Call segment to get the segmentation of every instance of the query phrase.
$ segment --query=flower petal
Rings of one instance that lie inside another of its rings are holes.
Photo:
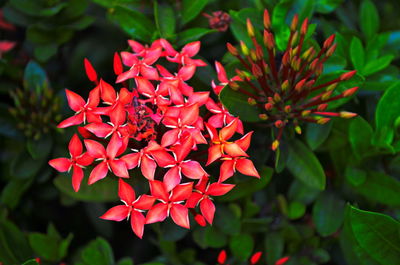
[[[149,195],[143,194],[145,195],[141,195],[133,205],[134,208],[142,210],[146,210],[150,209],[153,205],[156,199],[155,197]]]
[[[181,179],[181,175],[180,168],[177,166],[173,166],[175,167],[170,168],[164,176],[163,181],[166,187],[167,191],[171,191],[174,188],[180,183]]]
[[[173,204],[173,205],[170,210],[170,213],[171,217],[176,224],[182,227],[189,229],[190,227],[188,213],[188,209],[184,206],[180,204]]]
[[[102,162],[96,166],[92,171],[89,177],[88,184],[91,185],[96,182],[106,177],[108,172],[107,162]]]
[[[129,207],[128,207],[124,205],[119,205],[109,209],[106,213],[99,217],[101,218],[101,219],[117,221],[121,221],[127,218],[129,214]]]
[[[154,196],[155,198],[163,200],[165,202],[167,202],[169,198],[169,195],[163,182],[156,180],[149,182],[150,186],[150,190],[153,197]]]
[[[213,222],[215,211],[215,206],[212,201],[208,198],[204,198],[200,203],[200,209],[203,216],[207,221],[210,224],[214,223]]]
[[[78,166],[74,165],[73,168],[72,181],[72,185],[75,192],[77,192],[79,191],[82,180],[84,177],[84,173],[82,168]]]
[[[170,201],[177,202],[185,200],[189,198],[193,190],[193,182],[190,182],[182,184],[176,186],[171,192],[172,194],[170,198]]]
[[[260,176],[255,167],[252,161],[248,159],[238,159],[238,161],[236,163],[236,169],[241,173],[245,175],[252,176],[259,178],[260,178]]]
[[[213,196],[220,196],[224,195],[234,188],[236,186],[233,184],[227,184],[215,182],[210,185],[207,190],[207,194]]]
[[[55,169],[60,172],[64,172],[68,171],[71,165],[71,161],[69,159],[65,158],[57,158],[49,161],[49,165],[53,167]]]
[[[134,189],[120,178],[119,181],[119,185],[118,194],[119,198],[127,204],[130,205],[135,201],[135,193]]]
[[[155,161],[146,155],[143,155],[141,161],[141,171],[144,177],[145,177],[149,180],[153,180],[154,178],[155,171],[157,166]]]
[[[66,95],[68,102],[69,107],[74,111],[76,112],[80,111],[82,107],[86,104],[85,100],[79,95],[71,90],[65,89]]]
[[[88,154],[94,158],[102,158],[106,156],[106,151],[103,145],[93,140],[87,139],[84,140],[84,141]]]
[[[130,217],[131,219],[131,227],[134,233],[141,239],[143,236],[144,231],[144,227],[146,220],[146,219],[141,212],[140,212],[133,210]]]
[[[182,173],[187,177],[191,179],[201,179],[204,175],[208,175],[207,174],[203,168],[201,167],[200,163],[196,161],[189,160],[181,163]]]
[[[148,212],[146,216],[146,224],[150,224],[152,223],[164,221],[168,214],[168,204],[163,203],[159,203],[155,205],[148,211]]]

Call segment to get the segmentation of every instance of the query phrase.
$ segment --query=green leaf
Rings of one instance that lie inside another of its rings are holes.
[[[359,22],[361,30],[367,38],[371,38],[378,32],[379,28],[379,15],[375,6],[373,2],[369,0],[364,0],[361,4],[359,14]]]
[[[238,183],[235,187],[234,191],[227,194],[218,198],[218,201],[232,201],[240,199],[250,195],[254,194],[256,191],[261,190],[269,183],[272,178],[273,173],[273,169],[269,167],[264,166],[259,172],[261,177],[260,179],[254,178],[244,182]]]
[[[158,30],[161,37],[169,39],[170,38],[174,35],[175,31],[176,22],[175,15],[174,11],[172,7],[166,3],[160,4],[159,5],[157,1],[154,1],[154,13],[156,25]]]
[[[125,257],[127,258],[124,258],[118,261],[117,265],[134,265],[134,264],[131,258]]]
[[[207,226],[205,229],[205,241],[208,246],[214,248],[220,248],[225,246],[227,242],[227,238],[225,234],[221,232],[214,226]]]
[[[34,52],[35,58],[37,58],[40,62],[44,62],[48,60],[57,53],[58,48],[57,44],[53,43],[48,43],[50,44],[45,44],[35,47]]]
[[[306,126],[306,131],[305,135],[306,141],[309,147],[313,150],[315,150],[327,139],[332,128],[332,122],[322,125],[318,124],[308,123]]]
[[[130,4],[139,2],[139,0],[92,0],[93,2],[108,8],[113,8],[117,6],[122,6]]]
[[[372,74],[380,71],[388,67],[394,58],[394,56],[392,55],[386,55],[372,61],[370,61],[367,63],[362,71],[362,74],[366,76],[368,76]]]
[[[322,167],[320,163],[316,157],[311,150],[306,147],[303,143],[295,139],[289,142],[289,154],[287,162],[287,167],[292,174],[297,178],[307,185],[311,187],[323,190],[325,189],[325,174]]]
[[[392,218],[384,214],[371,212],[360,210],[351,206],[346,217],[348,219],[357,244],[375,260],[379,261],[379,264],[397,264],[400,259],[400,239],[399,235],[400,227],[400,223],[396,221]]]
[[[153,33],[155,29],[153,22],[147,18],[144,14],[135,10],[129,9],[121,6],[117,6],[108,13],[108,18],[112,21],[116,23],[133,39],[142,41],[146,42],[150,42]]]
[[[260,113],[257,106],[251,106],[248,102],[248,96],[233,90],[230,86],[225,86],[220,93],[219,98],[222,103],[229,111],[231,113],[236,116],[240,117],[242,121],[252,122],[256,122],[260,121],[259,114]]]
[[[231,235],[238,235],[240,232],[241,226],[241,222],[239,218],[235,214],[232,209],[226,207],[222,205],[218,205],[215,207],[219,210],[216,211],[215,218],[215,225],[218,229],[226,234]]]
[[[3,219],[0,223],[0,260],[5,264],[20,264],[33,256],[33,253],[24,234],[19,229],[16,225],[11,222]]]
[[[349,166],[347,166],[345,171],[345,175],[346,179],[350,184],[354,186],[358,186],[362,184],[366,181],[367,177],[367,173],[365,171],[355,167]]]
[[[84,180],[82,181],[79,192],[75,192],[72,187],[71,181],[71,177],[63,175],[59,175],[54,179],[54,183],[57,188],[62,192],[68,195],[73,198],[84,201],[101,202],[115,201],[119,198],[117,197],[118,187],[118,182],[114,179],[108,177],[96,183],[89,187]]]
[[[292,220],[298,219],[304,216],[306,208],[304,204],[300,202],[294,201],[288,205],[288,218]]]
[[[38,173],[40,169],[43,165],[44,159],[37,159],[39,160],[34,159],[30,156],[28,152],[21,152],[11,163],[11,174],[16,177],[20,179],[26,179],[30,178],[34,176]]]
[[[113,253],[111,247],[107,241],[99,237],[97,239],[90,242],[83,250],[81,254],[82,262],[83,260],[84,265],[94,265],[92,264],[101,265],[114,265],[114,260]]]
[[[42,88],[49,85],[46,73],[42,67],[34,61],[30,61],[27,65],[24,72],[24,78],[23,85],[24,83],[24,88],[28,90],[35,91],[40,94]]]
[[[366,199],[387,205],[392,206],[400,206],[400,196],[397,195],[400,193],[400,181],[399,181],[392,177],[383,173],[374,171],[368,171],[366,180],[361,184],[354,187],[355,191],[360,194],[364,196]]]
[[[284,245],[285,243],[284,239],[280,233],[275,231],[271,233],[268,233],[266,237],[265,238],[265,253],[269,253],[266,255],[267,263],[268,264],[275,264],[275,262],[283,256]]]
[[[272,14],[271,20],[275,35],[275,39],[278,49],[281,51],[285,50],[286,48],[290,33],[289,27],[286,23],[286,17],[289,10],[293,5],[293,1],[291,0],[286,0],[284,1],[280,1],[274,8]]]
[[[33,159],[44,159],[48,157],[52,147],[53,143],[52,138],[48,136],[46,137],[42,137],[38,140],[28,140],[27,144],[27,148]]]
[[[342,223],[344,218],[345,208],[345,202],[336,195],[335,193],[325,192],[321,193],[314,204],[312,214],[314,223],[317,231],[320,235],[325,237],[330,235],[336,232],[340,227]]]
[[[321,13],[326,14],[331,12],[335,10],[338,6],[342,4],[343,0],[317,0],[315,6],[315,11]]]
[[[204,28],[190,28],[179,33],[178,36],[178,40],[177,44],[178,46],[182,46],[188,43],[195,41],[200,40],[200,38],[210,33],[217,32],[216,30]]]
[[[371,140],[373,136],[373,130],[370,124],[365,120],[359,116],[352,120],[349,129],[349,140],[354,153],[359,160],[367,155],[371,152]]]
[[[31,16],[42,17],[48,17],[56,15],[59,12],[65,7],[67,6],[67,2],[61,2],[57,3],[58,1],[52,2],[57,4],[52,6],[48,6],[41,4],[45,2],[43,1],[33,1],[15,0],[11,0],[10,3],[13,7],[26,14]]]
[[[25,192],[31,185],[33,182],[34,178],[30,178],[26,179],[14,179],[8,182],[4,188],[1,193],[1,202],[8,206],[10,209],[14,209],[19,203],[20,200],[22,196]]]
[[[304,184],[303,182],[296,179],[292,183],[290,187],[288,195],[288,199],[291,201],[297,201],[307,205],[313,202],[320,193],[321,191],[318,189],[313,188],[308,185]]]
[[[365,55],[364,48],[360,39],[356,37],[353,37],[350,46],[350,57],[354,67],[355,67],[356,70],[361,71],[364,67],[365,59]]]
[[[400,117],[400,82],[397,82],[388,88],[380,99],[377,105],[375,114],[375,118],[376,126],[377,130],[382,129],[385,127],[392,129],[394,125],[394,122],[399,115]]]
[[[239,259],[239,260],[244,261],[248,259],[252,253],[254,246],[254,242],[252,237],[248,234],[238,234],[240,235],[233,236],[230,241],[229,245],[233,255]]]
[[[183,0],[182,15],[182,24],[184,25],[186,24],[195,18],[204,8],[207,4],[208,4],[209,0]]]

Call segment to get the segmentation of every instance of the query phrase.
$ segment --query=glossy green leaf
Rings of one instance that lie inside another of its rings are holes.
[[[340,227],[342,223],[344,218],[345,208],[345,202],[335,194],[330,192],[324,192],[318,197],[313,207],[312,215],[315,226],[318,233],[322,236],[328,236],[336,232]]]
[[[51,6],[47,5],[43,5],[44,2],[40,1],[33,1],[15,0],[11,0],[10,3],[13,7],[26,14],[31,16],[35,16],[46,17],[53,16],[60,12],[61,10],[67,6],[67,2],[61,2],[57,1]]]
[[[0,260],[5,264],[20,264],[26,261],[32,257],[33,253],[24,234],[19,229],[16,225],[9,221],[5,220],[0,220]]]
[[[85,179],[82,181],[80,189],[77,193],[72,189],[71,177],[63,175],[59,175],[54,179],[54,183],[57,188],[62,192],[73,198],[84,201],[103,202],[114,201],[118,200],[117,192],[118,190],[118,181],[109,177],[95,183],[91,186],[87,185]]]
[[[45,137],[42,137],[38,140],[31,140],[33,139],[28,140],[27,144],[27,148],[33,159],[44,159],[48,157],[52,148],[53,142],[52,138],[49,136]]]
[[[396,264],[400,259],[400,239],[399,235],[400,227],[400,223],[396,221],[392,218],[384,214],[360,210],[350,206],[350,209],[346,218],[348,218],[354,236],[359,247],[369,254],[375,260],[379,261],[379,264]]]
[[[165,3],[159,5],[157,1],[154,1],[154,13],[156,25],[160,35],[163,38],[170,38],[174,35],[175,31],[176,22],[175,15],[173,8],[169,5]]]
[[[369,0],[364,0],[361,4],[359,12],[359,20],[360,28],[367,38],[371,38],[375,34],[378,32],[379,28],[380,21],[379,20],[379,15],[375,6],[373,2]]]
[[[202,37],[210,33],[216,32],[216,30],[204,28],[190,28],[179,33],[178,38],[177,46],[182,46],[186,44],[191,42],[200,40]]]
[[[349,140],[354,153],[356,157],[360,159],[365,156],[369,154],[371,150],[371,140],[373,136],[373,130],[370,124],[365,120],[359,116],[352,120],[349,129]]]
[[[30,61],[27,65],[24,72],[24,88],[28,90],[35,91],[39,93],[44,86],[48,86],[49,85],[46,73],[42,67],[34,61]]]
[[[333,11],[341,4],[342,4],[343,0],[317,0],[315,4],[315,11],[321,13],[325,13],[323,14],[329,13]]]
[[[226,234],[231,235],[238,235],[240,232],[241,227],[241,223],[239,217],[235,215],[235,214],[232,209],[229,208],[225,206],[217,204],[216,206],[217,210],[215,214],[215,218],[214,223],[215,225],[218,229]]]
[[[134,264],[132,260],[133,259],[126,257],[128,258],[124,258],[118,261],[117,265],[134,265]]]
[[[34,178],[32,177],[33,178],[23,179],[14,179],[8,182],[5,186],[1,192],[1,196],[0,198],[1,202],[8,206],[9,208],[13,209],[18,205],[21,198],[27,189],[32,185]]]
[[[370,61],[367,63],[362,71],[362,74],[366,76],[367,76],[380,71],[384,69],[389,66],[389,65],[392,61],[394,58],[394,56],[392,55],[386,55],[372,61]]]
[[[113,253],[111,247],[107,241],[99,237],[97,239],[92,241],[82,250],[81,254],[81,258],[83,262],[84,265],[90,265],[94,264],[99,265],[114,265],[114,260]]]
[[[23,263],[22,265],[39,265],[39,263],[37,263],[36,259],[33,259],[29,260]]]
[[[133,39],[142,41],[146,42],[150,42],[152,34],[155,30],[154,23],[146,17],[143,13],[130,9],[121,6],[117,6],[108,13],[108,18],[112,21],[116,23]]]
[[[230,192],[225,195],[218,198],[218,201],[232,201],[240,199],[250,195],[254,194],[256,191],[261,190],[271,181],[273,173],[273,169],[269,167],[264,166],[259,172],[261,179],[253,178],[247,181],[236,184],[234,191]]]
[[[354,186],[358,186],[362,184],[366,181],[367,177],[367,173],[363,170],[352,166],[348,166],[347,168],[346,166],[345,175],[346,179],[350,184]]]
[[[37,58],[40,62],[44,62],[48,60],[57,53],[58,49],[58,48],[57,44],[53,43],[48,43],[50,44],[45,44],[37,46],[34,51],[35,58]]]
[[[311,123],[308,123],[306,126],[305,138],[308,145],[312,150],[315,150],[327,139],[332,128],[332,122],[323,125]]]
[[[291,201],[297,201],[307,205],[312,203],[320,193],[321,192],[319,189],[313,188],[308,185],[303,183],[303,182],[296,179],[297,180],[294,180],[290,186],[288,194],[288,199]]]
[[[266,237],[265,238],[265,253],[267,253],[266,257],[267,261],[267,264],[275,264],[275,262],[283,256],[284,247],[285,243],[283,236],[279,232],[275,231],[271,233],[268,233]]]
[[[282,51],[286,49],[286,48],[290,33],[290,31],[287,24],[286,23],[286,17],[289,10],[292,6],[292,0],[283,0],[285,1],[281,1],[274,7],[271,18],[272,26],[274,30],[275,36],[276,46],[277,44],[278,49]]]
[[[400,82],[397,82],[388,88],[380,99],[377,105],[375,114],[375,118],[376,126],[377,130],[382,129],[385,127],[393,128],[395,119],[400,115]]]
[[[248,102],[248,96],[233,90],[230,86],[225,86],[222,90],[219,96],[220,100],[224,106],[228,109],[230,113],[241,118],[241,120],[249,122],[255,122],[260,121],[259,114],[260,113],[257,106],[251,106]]]
[[[206,244],[210,247],[216,248],[220,248],[225,246],[227,242],[227,236],[216,228],[215,226],[207,226],[205,229],[205,240]]]
[[[289,203],[287,212],[288,216],[288,218],[293,220],[298,219],[304,216],[306,208],[304,204],[300,202],[294,201]]]
[[[117,6],[121,6],[125,5],[130,4],[133,2],[139,2],[139,0],[93,0],[93,2],[108,8],[113,8]]]
[[[366,180],[360,185],[354,187],[355,191],[361,194],[370,201],[374,201],[380,203],[391,206],[400,206],[400,196],[398,195],[400,192],[400,182],[394,178],[386,174],[374,171],[368,171]]]
[[[363,45],[360,39],[356,37],[353,37],[350,46],[350,57],[353,64],[353,65],[357,71],[361,71],[363,69],[365,61],[365,54]]]
[[[238,234],[240,235],[233,236],[231,239],[229,244],[232,254],[240,260],[243,261],[247,260],[251,255],[254,247],[254,241],[252,237],[248,234]]]
[[[313,153],[308,147],[298,140],[295,139],[289,142],[289,154],[287,162],[287,167],[292,174],[297,178],[307,185],[321,190],[325,190],[325,174],[322,167],[320,163],[316,157]]]
[[[182,6],[182,23],[183,25],[189,22],[195,18],[196,16],[200,14],[200,13],[208,3],[208,0],[183,0]]]

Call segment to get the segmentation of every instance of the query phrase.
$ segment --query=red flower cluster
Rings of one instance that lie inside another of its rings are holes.
[[[227,254],[225,250],[222,250],[219,254],[217,258],[217,263],[220,265],[228,265],[230,264],[226,264],[227,256]],[[262,256],[262,251],[261,253],[260,251],[255,253],[250,257],[249,261],[249,265],[253,265],[257,264],[260,260]],[[289,259],[288,255],[287,257],[280,258],[280,259],[276,261],[274,265],[284,265]]]
[[[335,79],[325,83],[319,84],[317,82],[323,71],[324,63],[331,57],[335,50],[334,35],[325,40],[322,47],[310,47],[305,50],[306,38],[309,23],[307,18],[303,21],[300,27],[297,14],[293,18],[290,28],[290,33],[286,50],[281,54],[277,54],[274,36],[268,11],[264,10],[264,17],[263,44],[258,43],[256,32],[249,18],[247,20],[247,31],[254,47],[249,49],[243,41],[240,41],[240,50],[228,43],[227,48],[230,53],[237,58],[243,67],[236,70],[237,76],[229,79],[222,65],[216,61],[216,67],[220,84],[213,84],[214,91],[219,94],[224,87],[230,88],[248,97],[248,103],[258,109],[260,121],[265,121],[278,129],[276,140],[272,144],[273,151],[278,147],[284,128],[290,125],[294,127],[297,133],[301,134],[300,121],[322,124],[326,123],[333,117],[351,118],[357,114],[344,111],[338,112],[327,111],[329,103],[352,95],[358,90],[357,86],[335,94],[335,90],[340,82],[347,81],[356,74],[355,70],[344,73]]]
[[[200,48],[200,42],[188,43],[179,53],[165,39],[156,40],[149,48],[133,40],[128,41],[134,53],[124,52],[114,55],[114,71],[117,76],[116,84],[122,84],[122,88],[118,91],[110,84],[100,79],[89,61],[85,59],[85,67],[88,78],[96,84],[86,101],[76,93],[66,89],[68,104],[76,114],[60,123],[57,127],[61,128],[88,123],[78,129],[84,140],[85,151],[77,133],[73,136],[69,144],[70,158],[59,158],[51,160],[49,164],[60,172],[73,171],[71,184],[77,193],[84,176],[83,169],[89,165],[93,166],[88,179],[89,186],[104,178],[111,173],[119,178],[119,196],[124,205],[114,206],[100,218],[119,221],[130,217],[133,230],[138,237],[142,237],[145,224],[160,222],[170,216],[175,223],[189,229],[189,208],[195,216],[195,220],[202,225],[213,222],[215,208],[211,197],[224,195],[232,189],[235,185],[223,183],[237,170],[243,174],[256,177],[260,177],[246,152],[249,146],[252,133],[248,133],[238,140],[231,139],[236,133],[243,134],[242,122],[228,113],[220,103],[216,103],[209,96],[209,92],[196,92],[187,82],[194,74],[197,67],[207,65],[201,60],[192,58],[197,54]],[[136,196],[134,189],[122,180],[130,177],[129,171],[135,168],[140,168],[141,173],[148,181],[151,195]],[[209,176],[204,167],[221,160],[220,175],[217,180]],[[154,65],[161,57],[177,65],[177,72],[172,74],[161,65]],[[201,117],[200,112],[203,105],[209,111],[207,115]],[[208,148],[208,161],[202,164],[201,156],[207,153]],[[135,86],[130,89],[128,85],[131,78]],[[201,215],[194,209],[199,206]],[[125,72],[123,65],[129,67]]]

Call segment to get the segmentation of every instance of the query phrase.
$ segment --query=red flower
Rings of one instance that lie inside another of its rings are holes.
[[[113,172],[117,176],[124,178],[129,178],[127,167],[124,160],[116,158],[116,156],[125,150],[120,150],[123,146],[122,140],[116,135],[113,135],[109,144],[106,149],[103,146],[103,145],[93,140],[86,139],[84,142],[88,152],[97,161],[101,161],[92,171],[89,177],[88,185],[90,185],[106,177],[109,170]]]
[[[64,172],[68,171],[73,170],[72,179],[72,184],[75,191],[79,191],[80,185],[84,176],[83,170],[82,168],[89,165],[93,162],[93,158],[87,153],[83,153],[83,147],[81,142],[76,134],[74,134],[69,143],[69,147],[68,148],[70,153],[71,159],[65,158],[58,158],[50,160],[49,163],[51,166],[60,172]]]
[[[146,224],[164,221],[166,217],[171,216],[172,220],[178,225],[189,229],[190,227],[188,215],[188,209],[182,204],[184,200],[188,199],[191,194],[193,183],[191,182],[178,185],[172,190],[168,193],[167,189],[163,182],[155,180],[150,182],[150,186],[151,194],[161,202],[152,207],[147,214],[146,219]]]
[[[110,209],[103,215],[100,218],[107,220],[120,221],[131,218],[131,227],[134,233],[141,239],[143,235],[145,222],[145,218],[142,212],[151,208],[154,203],[155,199],[154,197],[147,195],[141,195],[136,199],[135,193],[133,188],[129,184],[125,183],[122,179],[119,179],[119,189],[118,193],[120,200],[125,204],[123,205],[116,206]]]
[[[215,206],[210,196],[220,196],[224,195],[234,188],[235,185],[231,184],[225,184],[216,182],[210,184],[208,177],[204,177],[195,187],[194,191],[191,195],[186,204],[188,208],[193,208],[199,204],[200,206],[200,210],[202,214],[209,224],[212,224],[215,212]]]

